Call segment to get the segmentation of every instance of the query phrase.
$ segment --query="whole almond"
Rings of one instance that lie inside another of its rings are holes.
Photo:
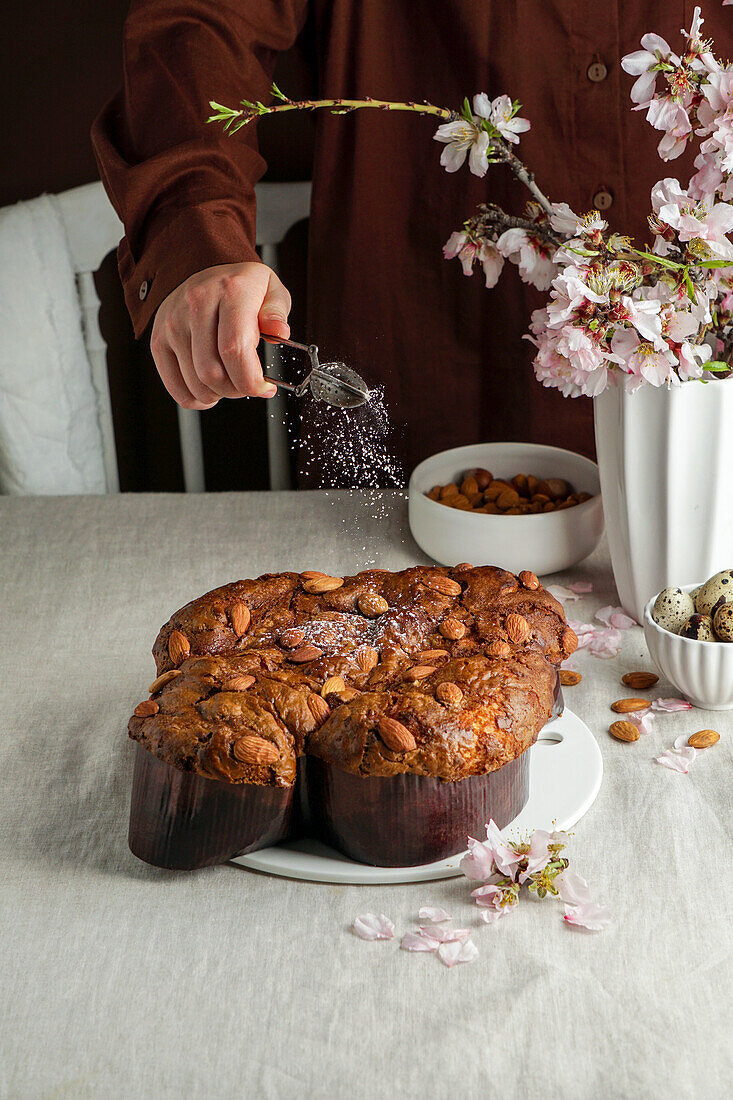
[[[571,670],[561,669],[558,674],[559,681],[562,686],[573,686],[578,684],[582,679],[581,673]]]
[[[442,487],[440,491],[440,499],[443,500],[449,499],[453,496],[458,495],[459,491],[458,485],[454,483],[450,483],[447,485]]]
[[[398,721],[387,716],[382,716],[378,723],[378,734],[386,746],[396,752],[411,752],[417,747],[414,736],[408,728]]]
[[[464,694],[460,687],[454,683],[445,681],[439,684],[436,689],[435,693],[436,697],[439,701],[449,705],[456,706],[462,701]]]
[[[160,674],[149,687],[149,692],[151,695],[158,692],[167,684],[181,674],[180,669],[172,669]]]
[[[361,670],[365,672],[369,672],[379,663],[379,655],[377,650],[372,648],[365,648],[358,651],[356,655],[356,662]]]
[[[463,510],[470,510],[472,507],[471,501],[461,493],[453,497],[451,497],[449,503],[454,509]]]
[[[267,766],[276,763],[280,755],[275,745],[268,741],[256,735],[245,735],[234,743],[232,750],[234,756],[239,762],[244,763]]]
[[[518,574],[518,578],[521,584],[525,589],[532,590],[536,590],[539,586],[539,580],[535,573],[527,570],[523,570]]]
[[[144,700],[137,705],[134,710],[135,717],[143,718],[150,717],[159,712],[159,704],[153,700]]]
[[[720,736],[716,731],[708,729],[699,731],[691,735],[688,740],[688,745],[698,749],[704,749],[712,746],[720,740]]]
[[[305,633],[302,629],[296,628],[290,628],[282,633],[280,637],[280,644],[285,648],[292,649],[302,645],[305,639]]]
[[[323,655],[323,651],[316,647],[311,645],[306,645],[289,652],[287,659],[294,663],[305,663],[319,658]]]
[[[362,694],[358,689],[348,685],[345,688],[337,693],[339,701],[346,704]]]
[[[170,659],[176,665],[190,656],[191,649],[190,644],[187,638],[181,631],[174,629],[169,636],[168,645],[168,651]]]
[[[516,490],[513,487],[508,489],[503,490],[496,499],[496,503],[500,510],[505,510],[515,506],[519,503],[520,497]]]
[[[634,742],[639,740],[640,732],[636,725],[628,721],[615,721],[609,728],[609,733],[618,740],[626,742]]]
[[[305,591],[311,594],[323,594],[329,592],[334,591],[343,586],[344,582],[343,578],[325,576],[307,579],[303,582],[303,587]]]
[[[321,689],[321,696],[324,700],[329,694],[336,694],[346,689],[346,685],[345,682],[341,676],[332,676],[325,681]]]
[[[362,614],[368,617],[377,617],[386,613],[389,609],[389,604],[385,598],[375,593],[367,592],[360,595],[357,602],[359,610]]]
[[[421,651],[418,655],[419,663],[429,663],[446,658],[449,658],[450,655],[447,650],[439,649]]]
[[[225,682],[222,686],[222,691],[231,692],[242,692],[248,690],[255,682],[255,677],[250,674],[244,674],[232,677]]]
[[[462,590],[459,583],[444,575],[436,573],[428,576],[422,583],[428,588],[443,595],[453,597],[460,595]]]
[[[577,649],[578,643],[578,639],[576,634],[570,627],[566,627],[563,633],[561,641],[561,647],[562,651],[566,656],[570,656]]]
[[[315,570],[308,570],[300,573],[299,576],[302,581],[311,580],[318,578],[328,576],[321,571]]]
[[[436,671],[436,667],[429,665],[416,665],[409,669],[404,674],[403,679],[411,682],[415,682],[424,679]]]
[[[642,698],[625,698],[617,701],[611,704],[611,708],[614,712],[623,714],[630,713],[646,709],[650,706],[650,701]]]
[[[463,638],[466,633],[466,625],[455,618],[449,617],[439,626],[439,631],[442,636],[450,640],[457,640]]]
[[[479,488],[477,480],[472,476],[467,476],[461,484],[460,489],[462,494],[469,498],[475,493],[479,492]]]
[[[500,640],[493,640],[486,647],[486,654],[491,657],[500,658],[504,658],[510,656],[511,652],[511,647],[507,642]]]
[[[656,674],[649,672],[639,671],[625,674],[622,678],[621,682],[626,686],[635,690],[647,690],[658,682],[659,678]]]
[[[515,613],[507,615],[506,626],[507,633],[511,641],[520,644],[527,640],[531,632],[530,624],[524,617]]]
[[[310,693],[307,699],[307,704],[314,718],[319,725],[323,723],[330,715],[331,709],[325,699],[314,693]]]
[[[453,567],[454,571],[466,571],[471,570],[475,567],[473,565],[467,562],[461,562]]]
[[[249,607],[243,601],[237,601],[229,608],[229,618],[234,632],[240,637],[244,635],[249,628],[251,620],[251,615]]]

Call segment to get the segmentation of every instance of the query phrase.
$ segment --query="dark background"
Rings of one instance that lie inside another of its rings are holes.
[[[121,35],[129,0],[32,0],[25,4],[3,4],[0,43],[0,143],[3,165],[0,175],[0,206],[70,188],[99,179],[88,134],[94,117],[121,82]],[[177,490],[183,488],[174,405],[159,380],[145,340],[136,343],[124,304],[114,254],[109,254],[96,276],[101,301],[100,326],[110,348],[108,358],[122,490]],[[210,490],[268,488],[264,402],[246,399],[238,402],[224,401],[202,416],[207,486]],[[264,129],[260,148],[268,163],[267,180],[300,180],[310,178],[313,140],[312,116],[294,113],[283,118],[281,126]],[[307,231],[305,223],[295,227],[280,250],[280,272],[295,301],[291,321],[294,337],[305,332],[305,320]],[[307,28],[294,50],[280,58],[275,80],[292,94],[306,94],[309,86],[309,33]]]

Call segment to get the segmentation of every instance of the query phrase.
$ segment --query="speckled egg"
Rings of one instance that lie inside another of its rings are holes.
[[[678,633],[682,627],[695,613],[696,608],[691,596],[680,588],[670,587],[661,591],[657,597],[652,612],[652,617],[659,626],[673,633]]]
[[[699,590],[695,598],[695,610],[698,614],[707,615],[713,615],[715,608],[726,602],[733,602],[733,569],[727,569],[716,574],[707,581]]]
[[[733,642],[733,602],[728,602],[721,605],[716,611],[713,617],[713,627],[716,635],[719,640],[725,642]]]
[[[679,631],[680,636],[691,639],[703,641],[716,641],[711,615],[693,614],[682,627]]]

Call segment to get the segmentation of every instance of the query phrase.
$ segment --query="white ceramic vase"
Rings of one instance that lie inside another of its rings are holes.
[[[644,386],[633,395],[613,386],[594,399],[596,444],[605,519],[616,585],[623,608],[642,623],[645,603],[663,587],[700,583],[720,569],[733,567],[733,378],[705,383],[693,381],[674,388]]]

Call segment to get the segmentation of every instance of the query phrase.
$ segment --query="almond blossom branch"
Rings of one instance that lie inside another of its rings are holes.
[[[368,97],[361,99],[328,98],[319,100],[292,101],[273,85],[273,92],[282,102],[276,104],[266,105],[258,101],[242,100],[240,109],[230,108],[211,100],[209,105],[214,112],[207,122],[223,122],[225,131],[233,134],[259,117],[295,110],[306,110],[311,111],[324,109],[333,114],[345,114],[358,109],[373,108],[388,111],[404,111],[441,118],[449,122],[459,117],[455,112],[427,103],[385,101]]]

